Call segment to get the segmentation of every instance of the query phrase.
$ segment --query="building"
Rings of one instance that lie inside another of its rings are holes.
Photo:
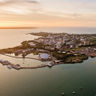
[[[49,54],[45,53],[40,53],[39,56],[40,60],[45,61],[49,60],[50,56]]]
[[[33,42],[29,42],[28,44],[32,47],[35,47],[37,45]]]

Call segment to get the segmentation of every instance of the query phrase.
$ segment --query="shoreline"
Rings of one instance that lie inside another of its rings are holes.
[[[68,64],[72,64],[81,63],[86,60],[90,57],[96,57],[96,43],[95,41],[96,35],[90,34],[91,35],[87,34],[78,34],[80,35],[74,34],[70,34],[72,35],[65,33],[52,33],[40,32],[38,33],[29,33],[30,35],[39,36],[41,36],[37,38],[39,39],[30,40],[22,42],[20,46],[18,46],[11,48],[2,49],[0,50],[0,54],[12,54],[10,53],[15,54],[13,55],[17,57],[13,57],[16,58],[20,58],[17,56],[20,55],[21,53],[22,57],[20,57],[22,60],[22,58],[26,58],[26,56],[32,53],[39,56],[40,52],[41,54],[45,54],[43,53],[50,55],[50,60],[49,57],[45,60],[41,58],[42,59],[31,58],[30,59],[40,60],[42,63],[42,60],[45,61],[51,61],[50,65],[49,63],[49,68],[50,67],[54,66],[58,64],[62,64],[63,62],[63,64],[67,63]],[[29,67],[24,67],[18,66],[21,67],[23,70],[23,68],[28,69],[26,68],[33,69],[40,67],[40,68],[48,66],[48,65],[43,65],[45,66]],[[63,39],[63,43],[66,39],[67,41],[64,43],[63,44],[62,42]],[[59,63],[56,63],[56,60],[59,60]],[[58,42],[56,41],[57,39],[58,41]],[[78,43],[77,41],[78,39]]]

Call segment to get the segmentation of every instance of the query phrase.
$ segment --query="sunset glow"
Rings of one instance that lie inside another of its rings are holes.
[[[0,0],[0,27],[10,27],[14,26],[16,27],[20,26],[27,27],[61,27],[75,27],[73,26],[82,27],[95,27],[96,25],[96,0]]]

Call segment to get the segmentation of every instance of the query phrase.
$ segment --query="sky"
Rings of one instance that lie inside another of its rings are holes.
[[[0,27],[96,27],[96,0],[0,0]]]

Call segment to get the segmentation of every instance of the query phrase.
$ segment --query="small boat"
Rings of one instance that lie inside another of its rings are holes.
[[[6,66],[10,69],[12,69],[12,66],[10,65]]]
[[[63,91],[61,94],[63,96],[65,95]]]
[[[53,66],[51,62],[50,61],[47,65],[48,67],[52,67]]]
[[[72,94],[76,94],[75,90],[74,92],[73,90]]]

